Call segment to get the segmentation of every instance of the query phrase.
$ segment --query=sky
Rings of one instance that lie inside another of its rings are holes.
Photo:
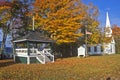
[[[100,26],[104,27],[105,25],[106,16],[106,12],[108,11],[111,24],[112,25],[116,24],[116,25],[120,26],[120,0],[82,0],[82,3],[83,1],[86,5],[87,4],[91,2],[93,3],[93,5],[97,6],[99,10],[99,15],[98,19],[100,23]]]
[[[11,38],[10,36],[7,36],[6,45],[6,47],[11,47],[12,45],[11,44],[11,40],[10,42]],[[1,28],[0,30],[0,41],[2,41],[2,38],[3,34]]]
[[[82,0],[82,3],[83,1],[86,5],[87,4],[91,2],[93,3],[93,5],[97,6],[99,10],[99,15],[98,19],[100,23],[100,26],[103,27],[105,26],[106,14],[107,10],[108,11],[111,24],[111,25],[115,24],[119,26],[120,26],[120,0]],[[1,37],[0,39],[1,41]]]

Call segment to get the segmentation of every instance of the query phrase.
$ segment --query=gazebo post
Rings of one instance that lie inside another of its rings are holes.
[[[16,50],[15,52],[16,47],[16,43],[13,43],[13,58],[15,63],[15,59],[16,55],[15,57]]]
[[[27,40],[27,51],[28,49],[27,53],[29,54],[26,55],[30,55],[30,51],[29,42]]]
[[[30,64],[30,52],[29,41],[27,41],[27,64]]]

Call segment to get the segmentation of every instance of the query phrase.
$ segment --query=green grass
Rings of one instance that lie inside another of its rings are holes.
[[[74,57],[70,58],[58,59],[53,63],[41,64],[32,64],[28,65],[24,64],[17,64],[13,63],[13,60],[0,60],[0,80],[106,80],[109,76],[111,79],[112,80],[120,80],[120,55],[116,54],[117,55],[113,55],[97,56],[92,56],[85,58],[80,58]]]

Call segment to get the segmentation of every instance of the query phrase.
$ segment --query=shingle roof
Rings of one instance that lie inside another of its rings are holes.
[[[55,42],[53,40],[48,37],[45,36],[39,32],[35,31],[30,31],[29,33],[24,36],[17,39],[12,42],[23,42],[27,41],[36,42],[41,42],[46,43],[49,42],[47,43],[51,42]]]

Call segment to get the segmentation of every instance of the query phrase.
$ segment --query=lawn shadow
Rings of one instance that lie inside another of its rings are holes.
[[[15,64],[13,60],[14,59],[7,59],[3,60],[0,60],[0,68],[8,66],[13,65]]]
[[[88,56],[103,56],[103,54],[91,54]]]

